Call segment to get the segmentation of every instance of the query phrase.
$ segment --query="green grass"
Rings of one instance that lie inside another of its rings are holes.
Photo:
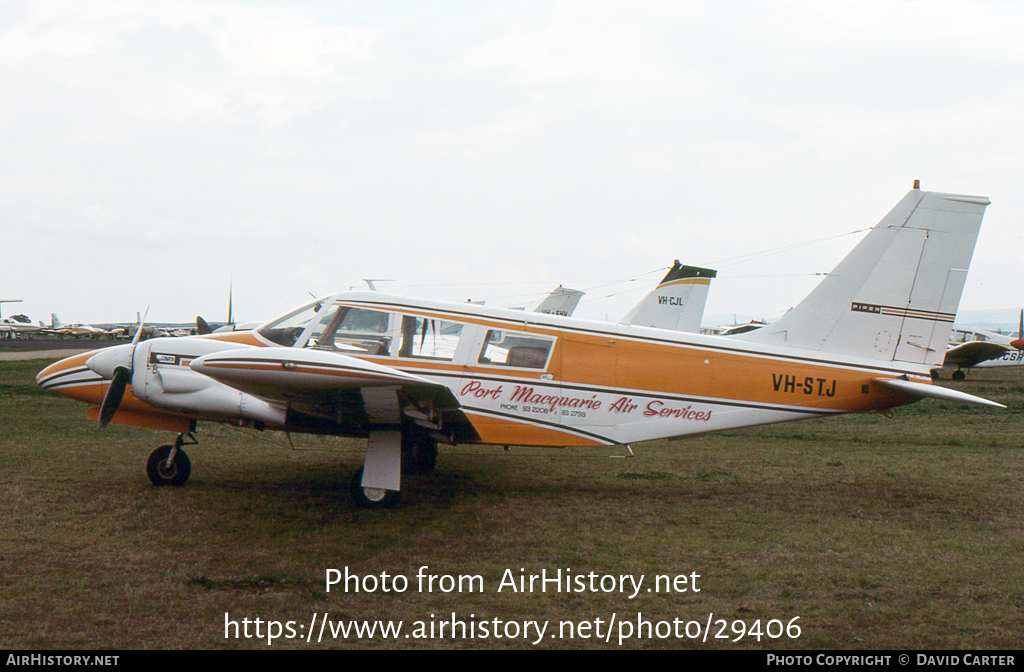
[[[148,453],[172,438],[170,434],[115,426],[96,434],[83,405],[40,392],[31,380],[45,362],[0,362],[0,648],[267,648],[265,641],[224,639],[224,615],[308,623],[315,612],[336,619],[402,619],[408,623],[432,618],[526,619],[570,620],[622,618],[683,619],[801,620],[799,640],[630,640],[627,648],[1017,648],[1024,600],[1024,506],[1021,413],[1024,408],[1024,372],[1014,369],[978,371],[954,387],[1003,402],[1007,412],[927,400],[896,411],[894,418],[865,414],[726,432],[684,441],[658,441],[634,445],[635,459],[613,459],[621,450],[443,447],[435,474],[403,478],[403,500],[394,511],[364,511],[349,504],[348,480],[361,463],[364,442],[295,435],[293,449],[282,435],[245,433],[216,425],[200,425],[200,446],[188,447],[194,475],[186,488],[153,488],[143,472]],[[518,570],[655,576],[698,573],[700,592],[621,594],[496,593],[505,569]],[[324,590],[326,568],[414,576],[422,564],[436,574],[483,576],[484,593],[454,594],[417,592],[359,594]],[[326,640],[320,647],[531,647],[525,639]],[[544,639],[544,647],[616,647],[613,641]],[[315,648],[303,641],[279,639],[273,648]]]

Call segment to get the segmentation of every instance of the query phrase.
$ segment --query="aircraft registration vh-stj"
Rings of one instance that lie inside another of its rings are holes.
[[[111,422],[177,432],[175,443],[156,449],[149,458],[147,472],[154,484],[183,485],[192,470],[183,446],[203,420],[271,430],[368,438],[364,463],[351,482],[357,504],[385,508],[398,502],[402,473],[432,471],[439,443],[550,446],[606,446],[860,411],[883,411],[928,397],[997,406],[994,402],[931,384],[930,370],[941,365],[988,198],[921,191],[915,186],[807,297],[779,320],[761,329],[729,337],[464,304],[405,298],[372,291],[343,293],[318,300],[251,331],[138,341],[64,359],[40,371],[36,382],[49,391],[92,404],[89,415],[101,429]]]

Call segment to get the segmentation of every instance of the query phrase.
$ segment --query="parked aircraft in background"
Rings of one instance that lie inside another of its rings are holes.
[[[564,288],[561,285],[554,290],[535,308],[534,312],[554,315],[567,316],[571,316],[585,292],[578,290]]]
[[[955,324],[950,334],[949,345],[944,358],[942,369],[955,369],[951,376],[953,380],[964,380],[966,376],[964,369],[969,370],[976,367],[1017,366],[1024,364],[1024,310],[1022,310],[1017,338],[990,331]],[[939,376],[939,369],[934,369],[932,375],[936,380]]]
[[[204,335],[212,333],[227,333],[234,332],[249,331],[263,324],[263,321],[236,324],[233,315],[233,289],[229,284],[229,298],[227,318],[227,322],[219,325],[211,325],[204,319],[200,316],[196,317],[196,335]],[[372,281],[367,281],[371,288],[373,288]]]
[[[64,359],[40,371],[36,382],[47,390],[92,404],[89,414],[101,429],[111,422],[178,432],[176,442],[153,451],[146,468],[153,484],[183,485],[192,468],[183,448],[200,419],[274,430],[369,438],[365,460],[350,484],[357,503],[370,507],[390,507],[398,501],[402,471],[423,472],[434,468],[438,443],[555,446],[604,446],[867,410],[885,410],[929,397],[997,406],[994,402],[931,384],[929,370],[940,365],[988,198],[919,191],[915,186],[809,296],[779,320],[756,331],[727,338],[682,331],[402,297],[375,292],[348,292],[315,301],[252,331],[136,342]]]
[[[14,317],[10,317],[0,319],[0,336],[7,338],[14,338],[39,332],[41,327],[34,325],[29,322],[22,321]]]
[[[623,318],[619,323],[694,333],[699,332],[711,280],[718,274],[715,270],[682,265],[677,259],[658,286]]]
[[[88,338],[117,337],[123,335],[126,330],[124,327],[115,327],[108,329],[81,323],[67,324],[62,323],[54,312],[51,316],[51,321],[50,325],[46,325],[40,321],[43,333],[55,334],[63,338],[69,336],[77,339],[85,337]]]

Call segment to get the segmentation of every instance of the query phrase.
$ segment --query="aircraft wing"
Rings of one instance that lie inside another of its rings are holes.
[[[942,367],[961,367],[970,368],[982,362],[1001,357],[1011,350],[1010,347],[989,341],[970,341],[947,349]]]
[[[198,358],[189,363],[192,369],[231,387],[265,399],[286,403],[290,411],[290,420],[303,425],[309,431],[315,431],[319,424],[325,430],[337,431],[339,427],[358,434],[369,425],[397,425],[409,420],[459,442],[479,439],[475,429],[461,410],[458,401],[446,386],[396,368],[355,358],[331,351],[272,347],[235,349],[212,353]]]

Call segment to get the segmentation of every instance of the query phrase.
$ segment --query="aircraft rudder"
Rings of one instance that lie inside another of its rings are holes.
[[[717,275],[717,271],[706,268],[683,265],[676,259],[673,265],[655,289],[642,299],[619,323],[668,329],[695,333],[699,331],[711,280]]]
[[[900,361],[940,366],[945,352],[948,335],[956,313],[984,211],[990,201],[984,197],[911,190],[801,303],[771,325],[736,338],[891,361]]]

